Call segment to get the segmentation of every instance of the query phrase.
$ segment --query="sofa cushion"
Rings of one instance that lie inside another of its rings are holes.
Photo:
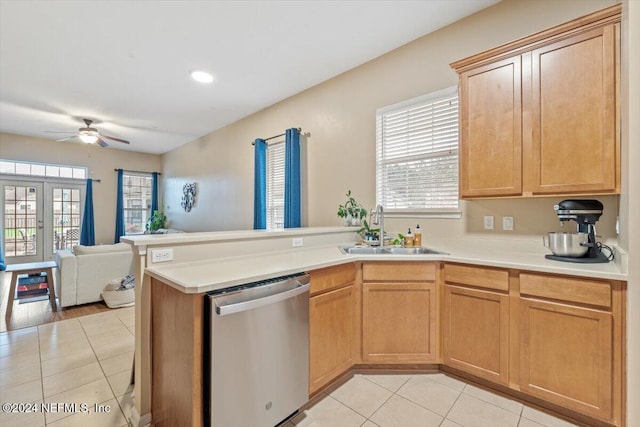
[[[73,252],[76,256],[80,255],[95,254],[107,253],[116,252],[131,252],[131,245],[124,243],[119,243],[115,244],[110,244],[91,246],[77,245],[73,246]]]

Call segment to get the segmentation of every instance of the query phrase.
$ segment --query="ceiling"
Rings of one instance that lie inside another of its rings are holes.
[[[95,127],[104,134],[131,140],[130,146],[113,141],[109,147],[158,154],[169,151],[381,55],[419,37],[493,4],[499,0],[317,1],[114,1],[0,0],[0,131],[51,139],[65,136],[44,131],[73,131],[82,126],[82,118],[93,118]],[[191,80],[189,74],[194,68],[209,71],[216,77],[212,84],[204,85]]]

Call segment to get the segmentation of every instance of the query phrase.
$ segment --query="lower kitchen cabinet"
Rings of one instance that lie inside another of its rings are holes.
[[[621,384],[620,369],[622,349],[620,326],[622,320],[619,316],[622,302],[619,283],[566,277],[525,273],[520,275],[521,290],[520,311],[520,390],[529,394],[578,412],[608,421],[619,421],[620,415]]]
[[[508,295],[489,291],[447,285],[444,286],[443,356],[445,364],[452,367],[503,385],[508,384],[509,332],[509,306]]]
[[[443,360],[446,365],[502,385],[509,385],[509,315],[508,274],[507,270],[451,264],[446,264],[445,269],[444,304],[443,311]]]
[[[310,358],[309,371],[309,393],[312,394],[319,389],[350,369],[354,363],[354,356],[359,351],[358,341],[359,319],[357,287],[355,283],[355,264],[350,264],[311,272],[311,293],[309,311],[309,352]]]
[[[362,344],[363,350],[362,359],[364,363],[435,363],[437,343],[437,303],[435,279],[436,263],[431,263],[395,263],[369,263],[363,265],[362,318]]]
[[[520,301],[521,317],[521,344],[520,348],[521,390],[533,395],[574,410],[608,420],[611,414],[612,394],[612,314],[595,310],[573,307],[562,304],[532,300],[524,298]]]

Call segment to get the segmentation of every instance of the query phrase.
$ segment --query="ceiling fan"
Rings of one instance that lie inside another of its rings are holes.
[[[104,140],[106,139],[116,141],[121,143],[130,144],[130,142],[126,140],[102,134],[95,128],[91,127],[93,120],[87,119],[83,119],[83,120],[87,127],[80,127],[75,135],[55,140],[60,142],[78,138],[83,142],[90,144],[95,143],[102,147],[106,147],[110,145]],[[45,131],[51,133],[73,133],[71,132],[63,132]]]

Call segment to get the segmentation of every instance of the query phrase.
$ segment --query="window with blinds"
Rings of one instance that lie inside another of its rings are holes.
[[[376,186],[377,203],[382,204],[386,211],[391,213],[414,212],[429,214],[453,213],[458,211],[458,103],[457,86],[449,88],[394,105],[382,108],[377,111]]]
[[[285,176],[285,146],[284,142],[269,144],[267,148],[266,171],[267,209],[267,229],[279,229],[284,228],[284,198]]]

